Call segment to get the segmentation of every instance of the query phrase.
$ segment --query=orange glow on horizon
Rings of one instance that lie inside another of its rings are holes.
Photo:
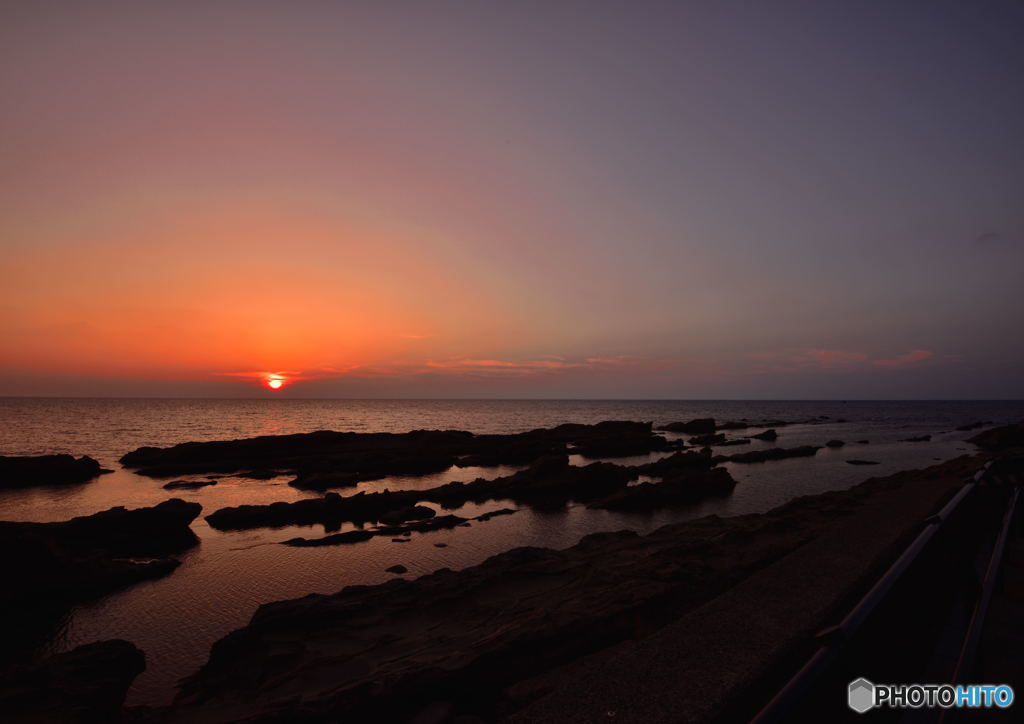
[[[274,374],[275,375],[268,375],[265,379],[265,383],[267,387],[273,390],[277,390],[283,387],[286,383],[287,379],[283,376]]]

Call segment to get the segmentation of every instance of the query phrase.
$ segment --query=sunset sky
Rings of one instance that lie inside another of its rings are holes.
[[[1024,398],[1024,6],[1019,2],[687,2],[451,1],[25,2],[0,6],[0,395],[397,397],[803,398]],[[285,381],[277,391],[265,385],[272,373]]]

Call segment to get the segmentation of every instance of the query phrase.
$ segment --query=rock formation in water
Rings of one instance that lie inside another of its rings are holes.
[[[218,484],[216,480],[188,481],[181,480],[183,481],[174,481],[161,486],[167,490],[171,490],[184,489],[182,490],[197,489],[209,486],[213,486]]]
[[[660,427],[659,430],[683,433],[694,435],[711,434],[715,433],[716,427],[714,418],[700,418],[684,422],[677,422],[669,423]]]
[[[133,681],[145,668],[145,655],[128,641],[109,640],[80,646],[69,652],[54,655],[36,665],[11,667],[0,675],[0,716],[5,724],[95,724],[121,721],[121,710],[127,690]]]
[[[335,530],[343,522],[377,521],[422,502],[433,502],[450,509],[472,502],[505,499],[537,507],[560,507],[571,500],[589,502],[607,497],[641,475],[678,479],[695,471],[708,471],[713,464],[710,454],[695,452],[679,452],[655,462],[637,466],[623,466],[598,461],[582,467],[570,465],[566,454],[549,455],[536,460],[527,468],[511,475],[490,480],[481,478],[468,482],[454,482],[425,490],[384,491],[372,493],[361,492],[349,497],[330,492],[322,498],[260,505],[250,505],[219,509],[206,518],[212,527],[223,530],[292,525],[322,524]]]
[[[202,511],[199,504],[173,499],[153,507],[130,510],[120,507],[62,522],[45,523],[23,522],[0,522],[0,546],[6,553],[0,560],[0,615],[7,616],[6,620],[19,622],[18,633],[30,638],[32,631],[46,627],[73,603],[97,597],[140,581],[167,575],[179,565],[179,561],[167,555],[193,545],[198,541],[188,525]]]
[[[771,448],[763,450],[757,450],[725,456],[718,456],[714,459],[718,462],[755,463],[777,460],[794,457],[801,457],[814,456],[821,446],[800,446],[793,448]]]
[[[1001,451],[1016,450],[1024,448],[1024,421],[1019,423],[1003,426],[987,430],[972,437],[968,441],[987,451]]]
[[[443,569],[412,581],[397,579],[375,586],[351,586],[334,595],[315,595],[261,606],[248,626],[215,643],[207,665],[184,681],[176,701],[165,711],[168,722],[245,721],[399,721],[455,719],[462,716],[498,721],[533,699],[518,700],[519,683],[549,672],[556,678],[564,665],[602,652],[624,641],[643,639],[829,529],[863,496],[842,491],[797,500],[766,514],[729,518],[709,517],[664,527],[644,537],[630,532],[593,534],[568,549],[517,548],[460,572]]]
[[[619,457],[674,449],[680,446],[652,433],[651,422],[608,421],[592,425],[572,424],[508,435],[475,435],[469,432],[419,430],[401,434],[338,432],[327,431],[226,441],[184,443],[167,448],[142,447],[124,455],[120,460],[125,466],[138,469],[139,474],[155,477],[167,477],[194,473],[251,471],[294,472],[293,485],[302,489],[321,490],[346,486],[390,475],[416,475],[440,472],[454,465],[466,466],[510,464],[527,464],[546,455],[574,452],[589,457]]]
[[[9,456],[0,456],[0,488],[16,488],[46,485],[57,485],[83,483],[111,471],[103,469],[96,460],[88,456],[76,458],[67,454],[19,457]]]

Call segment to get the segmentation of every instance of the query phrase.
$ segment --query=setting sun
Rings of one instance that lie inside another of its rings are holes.
[[[287,379],[279,375],[271,375],[266,378],[266,385],[271,389],[277,390],[283,387]]]

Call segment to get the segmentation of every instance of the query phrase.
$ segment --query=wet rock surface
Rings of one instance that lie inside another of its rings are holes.
[[[0,456],[0,488],[19,488],[43,485],[61,485],[83,483],[93,479],[106,472],[95,459],[88,456],[75,457],[67,454],[16,457],[14,456]]]

